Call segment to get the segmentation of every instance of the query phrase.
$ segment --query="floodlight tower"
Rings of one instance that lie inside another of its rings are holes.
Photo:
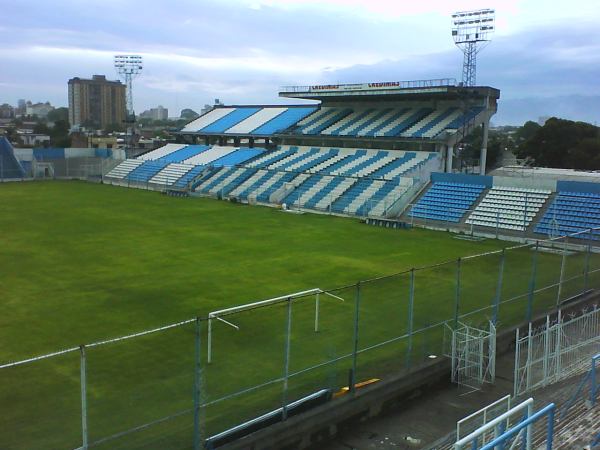
[[[135,114],[133,106],[133,95],[132,91],[133,79],[141,73],[143,66],[142,56],[138,55],[114,55],[114,65],[115,69],[121,78],[124,79],[126,86],[126,100],[127,116],[125,121],[127,125],[127,146],[130,146],[135,130]]]
[[[490,41],[495,28],[495,11],[492,9],[481,9],[481,10],[458,12],[452,15],[452,35],[456,46],[460,48],[464,54],[462,80],[463,86],[475,86],[476,82],[476,61],[477,55]]]

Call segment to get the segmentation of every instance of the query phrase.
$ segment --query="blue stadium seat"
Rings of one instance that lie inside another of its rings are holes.
[[[259,107],[246,107],[235,109],[225,116],[219,119],[207,126],[201,129],[200,132],[205,133],[222,133],[242,121],[254,114],[262,108]]]
[[[261,149],[253,148],[241,148],[234,152],[228,154],[212,162],[211,165],[216,167],[223,166],[230,166],[242,164],[259,155],[263,154],[265,152]]]
[[[254,135],[267,135],[277,133],[286,130],[299,121],[316,111],[317,107],[295,107],[289,109],[276,117],[265,123],[251,132]]]
[[[534,231],[543,234],[556,234],[560,235],[584,232],[591,229],[600,227],[600,194],[581,192],[559,192],[540,220],[536,225]],[[600,239],[600,230],[595,230],[591,234],[585,233],[575,236],[582,239],[591,239],[596,240]]]
[[[150,160],[145,162],[131,171],[127,177],[128,180],[136,182],[147,182],[155,175],[160,171],[166,167],[169,163],[168,161],[158,160]]]
[[[409,213],[410,216],[419,218],[458,223],[479,197],[485,188],[485,186],[481,185],[447,182],[437,182],[432,184],[427,191],[411,209]]]
[[[211,148],[211,146],[203,145],[188,145],[188,146],[159,158],[161,160],[166,161],[170,163],[179,163]]]

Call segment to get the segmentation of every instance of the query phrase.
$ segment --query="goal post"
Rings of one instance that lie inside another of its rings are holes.
[[[307,290],[301,291],[260,301],[253,302],[232,307],[210,312],[208,316],[207,357],[207,362],[212,363],[212,333],[213,321],[218,321],[233,328],[237,331],[241,330],[239,326],[228,320],[222,317],[239,312],[290,301],[297,299],[304,299],[314,297],[315,304],[314,321],[314,332],[319,332],[319,326],[320,301],[322,294],[344,302],[343,298],[326,291],[319,288],[315,288]]]

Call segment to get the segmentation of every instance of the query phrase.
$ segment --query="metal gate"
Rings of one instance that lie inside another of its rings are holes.
[[[452,330],[451,351],[450,355],[452,362],[452,367],[451,380],[456,384],[474,389],[480,389],[484,383],[493,383],[495,379],[496,335],[496,328],[492,322],[489,323],[489,330],[474,328],[458,321],[456,329]]]
[[[536,329],[530,324],[526,335],[522,336],[517,328],[516,337],[514,387],[514,395],[521,395],[539,388],[565,379],[585,371],[589,362],[589,358],[600,351],[600,310],[595,305],[592,310],[584,310],[580,316],[571,315],[565,319],[560,310],[554,322],[548,315],[544,325]]]

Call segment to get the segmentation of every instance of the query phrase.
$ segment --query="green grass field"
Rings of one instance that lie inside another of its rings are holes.
[[[0,183],[0,306],[0,364],[113,337],[121,336],[197,316],[205,316],[209,311],[316,287],[327,289],[506,246],[499,241],[472,242],[456,239],[451,234],[417,229],[400,231],[367,226],[357,220],[309,214],[288,214],[271,208],[246,206],[208,199],[171,198],[152,192],[78,182]],[[165,332],[88,350],[88,416],[90,440],[94,441],[193,406],[194,324]],[[74,448],[81,443],[79,356],[78,352],[0,371],[0,449],[33,448]],[[205,369],[203,399],[207,401],[282,376],[286,310],[280,306],[238,314],[233,321],[242,327],[239,332],[220,324],[215,327],[215,362]],[[294,372],[351,352],[355,287],[335,292],[348,301],[322,300],[321,333],[311,332],[315,304],[308,302],[294,304],[290,369]],[[409,276],[405,274],[361,286],[361,328],[359,341],[362,349],[406,332]],[[455,264],[415,273],[415,329],[452,317],[455,292]],[[210,434],[281,404],[281,384],[274,384],[203,409],[205,432]],[[464,312],[491,305],[497,283],[499,255],[463,262],[461,308]],[[99,444],[97,448],[190,448],[190,413],[127,437]],[[325,385],[338,389],[347,379],[349,360],[342,361],[291,379],[289,396],[293,399]],[[359,375],[363,378],[404,367],[405,340],[360,355]],[[507,254],[503,300],[528,291],[532,251],[526,249]],[[540,254],[539,285],[556,279],[560,267],[560,256]],[[502,306],[499,316],[503,324],[524,320],[526,297]],[[439,348],[440,330],[415,336],[412,344],[422,355]],[[536,310],[553,304],[556,291],[549,290],[535,299]],[[581,273],[583,257],[575,254],[568,265],[569,274]],[[580,290],[583,281],[577,280],[565,290]],[[489,309],[480,314],[480,319],[490,316]]]

